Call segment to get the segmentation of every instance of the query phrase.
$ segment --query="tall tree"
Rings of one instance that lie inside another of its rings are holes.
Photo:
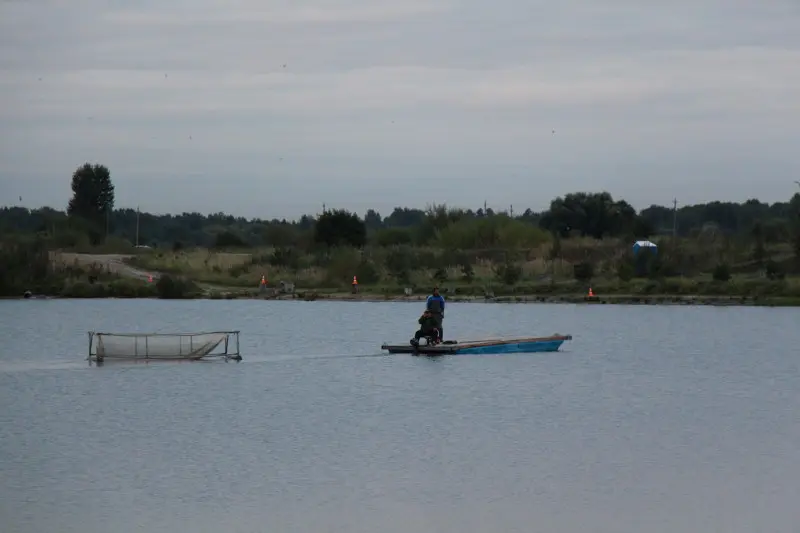
[[[636,211],[626,201],[615,201],[608,192],[594,193],[579,192],[571,193],[553,200],[548,211],[543,214],[540,220],[540,226],[547,231],[559,233],[563,237],[569,236],[571,232],[577,232],[582,236],[588,236],[599,239],[608,236],[616,236],[626,233],[627,228],[632,228],[636,219]]]
[[[789,205],[788,212],[789,210],[790,223],[792,230],[792,237],[791,241],[792,247],[795,257],[796,269],[800,271],[800,193],[795,193],[788,204]]]
[[[369,208],[364,218],[364,222],[368,230],[373,230],[380,229],[383,225],[383,219],[377,211]]]
[[[67,212],[71,216],[76,216],[99,224],[112,210],[114,206],[115,192],[109,169],[103,165],[86,163],[73,172],[71,187],[73,195],[69,202]]]
[[[366,227],[364,223],[356,214],[343,210],[336,210],[329,210],[319,216],[314,229],[314,240],[318,243],[330,246],[346,246],[361,247],[366,244]]]

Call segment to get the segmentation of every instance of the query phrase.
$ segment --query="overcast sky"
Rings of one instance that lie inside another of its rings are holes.
[[[65,207],[70,195],[70,176],[85,161],[104,163],[112,172],[119,207],[130,206],[153,212],[222,211],[249,217],[291,217],[321,211],[322,204],[364,212],[373,206],[386,215],[396,205],[423,207],[432,202],[461,206],[544,210],[553,197],[577,190],[606,190],[642,209],[647,205],[745,199],[786,200],[798,189],[793,180],[800,179],[800,3],[796,0],[503,0],[281,0],[62,1],[0,0],[0,204]]]

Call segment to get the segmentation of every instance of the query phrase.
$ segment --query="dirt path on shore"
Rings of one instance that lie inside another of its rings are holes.
[[[133,255],[118,254],[95,254],[73,253],[63,253],[57,252],[53,254],[52,260],[68,264],[76,264],[86,267],[92,265],[99,265],[111,272],[118,274],[121,276],[146,281],[152,276],[153,282],[160,278],[161,273],[153,271],[145,271],[134,267],[124,262],[128,259],[133,257]]]
[[[77,264],[83,267],[88,267],[92,265],[98,265],[107,270],[123,277],[145,281],[149,281],[151,278],[154,283],[161,277],[162,273],[157,271],[148,271],[132,266],[125,261],[136,256],[129,254],[97,254],[53,252],[51,258],[55,262],[60,262],[66,264]],[[207,293],[211,291],[221,291],[225,292],[238,290],[235,288],[228,288],[214,285],[203,282],[195,282],[203,291]]]

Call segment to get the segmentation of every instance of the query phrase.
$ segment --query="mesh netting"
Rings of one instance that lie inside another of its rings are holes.
[[[227,339],[228,333],[206,333],[178,335],[130,334],[125,335],[115,334],[96,334],[98,356],[112,358],[116,357],[169,358],[196,358],[206,356]]]

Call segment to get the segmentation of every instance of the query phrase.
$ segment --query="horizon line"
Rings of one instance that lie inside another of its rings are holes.
[[[379,210],[369,207],[364,214],[342,207],[329,207],[326,202],[321,204],[322,212],[334,210],[344,210],[358,215],[363,219],[370,210],[375,211],[383,220],[399,209],[425,212],[430,207],[445,207],[449,210],[471,212],[475,213],[485,208],[492,210],[494,214],[510,216],[516,218],[523,216],[526,211],[530,210],[532,215],[540,215],[549,211],[549,207],[539,211],[528,208],[522,209],[517,215],[511,214],[510,210],[517,211],[512,204],[501,209],[495,209],[485,202],[478,208],[465,207],[457,205],[449,205],[445,202],[440,204],[431,204],[425,207],[397,206],[393,207],[389,214],[382,215]],[[206,217],[218,215],[232,216],[237,219],[268,222],[275,221],[298,222],[305,217],[317,218],[322,213],[304,213],[291,219],[287,217],[248,217],[223,211],[210,212],[204,213],[200,211],[160,212],[141,211],[139,205],[132,206],[114,207],[111,212],[128,210],[157,217],[169,216],[176,217],[188,215],[200,215]],[[673,198],[667,205],[653,203],[642,209],[633,208],[637,215],[648,209],[661,208],[669,211],[689,208],[717,203],[743,206],[749,202],[757,202],[768,207],[784,204],[789,204],[794,197],[800,194],[797,192],[786,200],[773,202],[764,202],[757,198],[749,198],[743,201],[727,201],[715,200],[678,206],[677,198]],[[17,204],[0,206],[0,209],[24,209],[30,212],[45,210],[50,210],[60,213],[66,214],[67,208],[58,208],[48,205],[41,205],[37,207],[29,207]],[[598,192],[577,191],[569,194],[583,193],[592,194],[598,194]],[[614,201],[627,201],[616,197]],[[565,194],[555,198],[565,198]]]

